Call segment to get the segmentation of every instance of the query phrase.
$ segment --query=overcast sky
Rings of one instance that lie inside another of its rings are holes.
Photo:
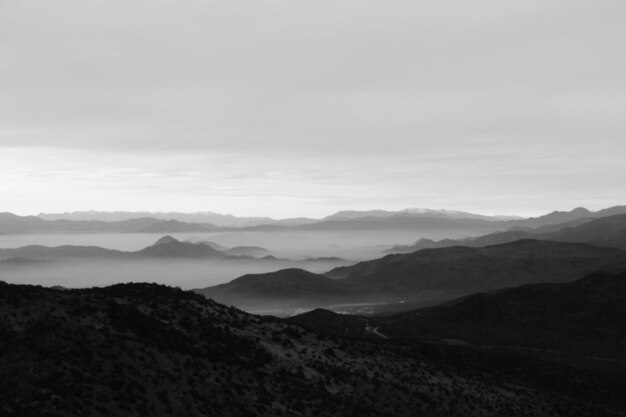
[[[321,216],[342,209],[426,207],[504,214],[535,214],[583,205],[593,210],[626,202],[626,0],[593,0],[473,0],[317,0],[196,1],[126,0],[0,0],[0,210],[23,214],[79,210],[217,211],[240,215]]]

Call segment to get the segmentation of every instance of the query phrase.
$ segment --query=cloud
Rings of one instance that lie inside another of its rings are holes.
[[[513,3],[493,0],[432,2],[395,0],[297,1],[77,1],[42,2],[24,0],[0,2],[0,160],[2,173],[13,182],[1,186],[20,211],[50,210],[36,204],[67,209],[104,207],[148,209],[158,204],[181,210],[206,209],[240,212],[254,207],[272,214],[277,204],[262,201],[281,200],[280,216],[327,212],[340,208],[361,208],[386,204],[396,207],[419,205],[511,212],[533,211],[580,204],[598,205],[617,201],[621,191],[615,179],[623,176],[626,95],[626,61],[620,41],[626,34],[622,20],[626,7],[622,1],[530,1]]]

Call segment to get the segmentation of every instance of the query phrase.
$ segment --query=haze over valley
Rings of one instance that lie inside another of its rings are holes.
[[[420,259],[401,267],[400,257],[392,262],[383,257],[385,253],[409,253],[425,249],[458,246],[478,247],[497,244],[513,249],[520,239],[583,243],[626,250],[626,220],[623,205],[593,212],[580,208],[567,212],[554,212],[534,218],[508,216],[487,216],[451,210],[409,209],[395,212],[381,210],[340,212],[323,218],[277,225],[277,221],[265,219],[266,223],[236,227],[182,222],[185,218],[198,220],[198,215],[171,214],[178,219],[141,217],[146,213],[73,213],[24,217],[7,213],[0,215],[0,275],[7,282],[74,288],[109,285],[126,282],[154,282],[190,289],[202,289],[203,294],[251,311],[266,311],[281,315],[322,306],[371,305],[406,303],[412,306],[431,305],[465,294],[528,282],[557,281],[597,270],[619,270],[621,254],[610,249],[597,249],[564,245],[529,243],[526,247],[537,246],[538,252],[529,252],[528,263],[543,256],[547,247],[553,252],[563,250],[563,258],[553,257],[554,267],[550,268],[542,261],[540,268],[533,270],[526,264],[520,271],[529,278],[516,278],[513,271],[527,254],[513,252],[516,264],[504,266],[508,276],[505,280],[496,269],[493,260],[482,261],[482,253],[456,249],[425,252]],[[277,272],[277,276],[290,277],[298,270],[306,271],[319,280],[329,280],[330,287],[317,295],[315,285],[301,294],[292,289],[278,290],[281,296],[267,295],[261,286],[252,292],[241,288],[242,294],[211,290],[212,286],[238,282],[238,277]],[[487,267],[496,281],[485,285],[474,281],[466,288],[456,281],[468,279],[467,274],[486,275]],[[395,265],[392,272],[382,267],[379,273],[384,279],[381,284],[365,283],[363,276],[371,275],[374,268],[368,265]],[[402,280],[413,279],[416,283],[391,284],[399,269],[406,268]],[[478,267],[452,266],[461,254]],[[568,269],[571,255],[576,257],[576,265]],[[149,228],[141,233],[134,231],[136,227]],[[503,262],[504,253],[492,257]],[[239,218],[223,215],[236,223]]]
[[[76,287],[111,284],[130,281],[151,282],[174,285],[189,289],[224,283],[248,273],[260,273],[273,271],[288,267],[299,267],[318,274],[336,267],[378,257],[383,250],[396,244],[413,242],[417,236],[431,239],[464,238],[510,227],[508,217],[478,215],[453,211],[415,209],[395,212],[382,210],[340,212],[324,218],[295,221],[276,221],[265,219],[265,223],[236,227],[229,225],[218,226],[206,223],[185,223],[180,220],[207,220],[206,215],[174,213],[172,217],[142,217],[151,213],[99,213],[28,216],[18,216],[8,213],[0,214],[0,248],[16,248],[37,245],[49,247],[68,246],[91,246],[120,251],[137,251],[151,245],[165,233],[182,242],[217,244],[219,248],[260,248],[260,253],[235,252],[229,255],[249,255],[254,258],[272,257],[261,261],[232,259],[219,261],[190,259],[161,260],[109,259],[94,259],[69,253],[58,257],[52,262],[33,262],[5,263],[0,269],[4,280],[9,282]],[[223,216],[235,223],[248,221],[231,216]],[[28,253],[12,254],[29,257]]]
[[[13,247],[0,247],[0,369],[0,398],[6,415],[24,415],[40,407],[50,410],[88,410],[95,406],[102,415],[134,408],[138,414],[181,415],[191,410],[211,410],[213,416],[290,415],[296,410],[309,410],[312,415],[353,415],[354,410],[369,415],[457,415],[620,416],[626,415],[622,392],[626,387],[626,342],[623,336],[626,290],[626,213],[618,206],[597,212],[576,209],[531,219],[458,217],[458,212],[435,215],[358,214],[310,228],[327,220],[288,226],[289,230],[271,228],[180,232],[164,235],[154,232],[110,233],[118,220],[105,220],[89,233],[75,233],[76,229],[95,227],[80,220],[63,220],[62,230],[15,233],[14,224],[30,220],[6,214],[2,242]],[[196,229],[193,224],[143,220],[141,224],[159,224],[156,230]],[[101,393],[92,399],[78,384]],[[410,245],[395,245],[412,242],[423,227],[426,235]],[[51,374],[62,383],[49,384]],[[355,257],[320,256],[340,253]],[[119,381],[129,381],[122,393]]]
[[[230,0],[0,0],[0,417],[626,417],[626,24],[626,0],[543,0],[344,0],[338,1]]]

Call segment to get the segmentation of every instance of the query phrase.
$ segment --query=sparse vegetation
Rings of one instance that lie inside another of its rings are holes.
[[[152,284],[125,284],[101,289],[58,291],[37,287],[0,284],[0,415],[101,416],[115,415],[136,416],[307,416],[520,416],[620,416],[618,398],[608,406],[555,389],[540,393],[524,379],[515,381],[509,375],[489,369],[483,359],[460,350],[441,349],[408,342],[349,340],[307,330],[274,318],[260,318],[213,302],[193,293]]]

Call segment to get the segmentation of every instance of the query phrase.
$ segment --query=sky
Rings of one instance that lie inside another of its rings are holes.
[[[626,3],[622,0],[472,0],[318,0],[202,0],[0,0],[0,210],[24,214],[81,210],[210,211],[248,216],[319,217],[344,209],[446,208],[489,214],[534,215],[581,206],[596,209],[626,203],[624,180],[626,176]]]

